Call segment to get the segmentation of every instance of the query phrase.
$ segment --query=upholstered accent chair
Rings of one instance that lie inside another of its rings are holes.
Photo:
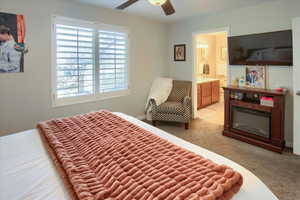
[[[150,99],[150,104],[152,104],[152,121],[154,126],[156,126],[158,120],[159,121],[165,121],[180,122],[185,124],[185,129],[189,129],[189,124],[191,117],[192,110],[191,93],[192,83],[191,81],[187,81],[173,80],[173,87],[171,92],[166,102],[165,102],[158,106],[157,105],[154,99]]]

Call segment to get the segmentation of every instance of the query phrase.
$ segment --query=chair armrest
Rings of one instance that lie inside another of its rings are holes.
[[[149,102],[150,102],[150,105],[154,106],[152,107],[157,107],[157,105],[155,99],[151,98]]]
[[[184,119],[188,122],[191,118],[192,114],[192,101],[191,97],[187,96],[185,97],[184,98],[183,103],[185,111],[185,118],[187,119]]]
[[[149,106],[151,107],[152,119],[156,118],[154,117],[157,113],[158,111],[158,107],[156,102],[155,99],[151,98],[149,101]]]
[[[184,107],[186,107],[191,106],[192,102],[191,101],[191,97],[187,96],[185,96],[183,101]]]

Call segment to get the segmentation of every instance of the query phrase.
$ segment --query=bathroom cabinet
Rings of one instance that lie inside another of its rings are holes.
[[[199,81],[197,84],[197,109],[199,109],[215,103],[219,102],[220,96],[220,81],[218,80],[212,79],[214,80],[207,80]]]

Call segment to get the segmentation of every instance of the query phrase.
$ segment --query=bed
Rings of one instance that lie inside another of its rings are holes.
[[[21,200],[29,199],[40,200],[66,200],[70,199],[69,194],[56,170],[47,152],[44,148],[38,132],[36,129],[30,130],[7,136],[0,137],[0,199]],[[242,174],[244,181],[243,185],[239,192],[231,199],[235,200],[248,200],[259,199],[278,200],[278,198],[270,191],[266,185],[253,174],[242,166],[219,155],[185,141],[139,120],[135,118],[122,113],[113,113],[128,121],[141,127],[170,142],[209,159],[218,164],[224,164],[232,168]]]

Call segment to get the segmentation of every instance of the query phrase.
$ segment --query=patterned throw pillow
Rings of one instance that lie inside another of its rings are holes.
[[[172,88],[171,94],[169,96],[168,101],[184,102],[183,101],[184,97],[187,96],[188,93],[187,88],[181,87],[173,89]]]
[[[176,114],[183,115],[185,111],[185,108],[182,103],[179,102],[169,101],[167,102],[166,102],[162,104],[158,107],[160,113],[172,114]]]

